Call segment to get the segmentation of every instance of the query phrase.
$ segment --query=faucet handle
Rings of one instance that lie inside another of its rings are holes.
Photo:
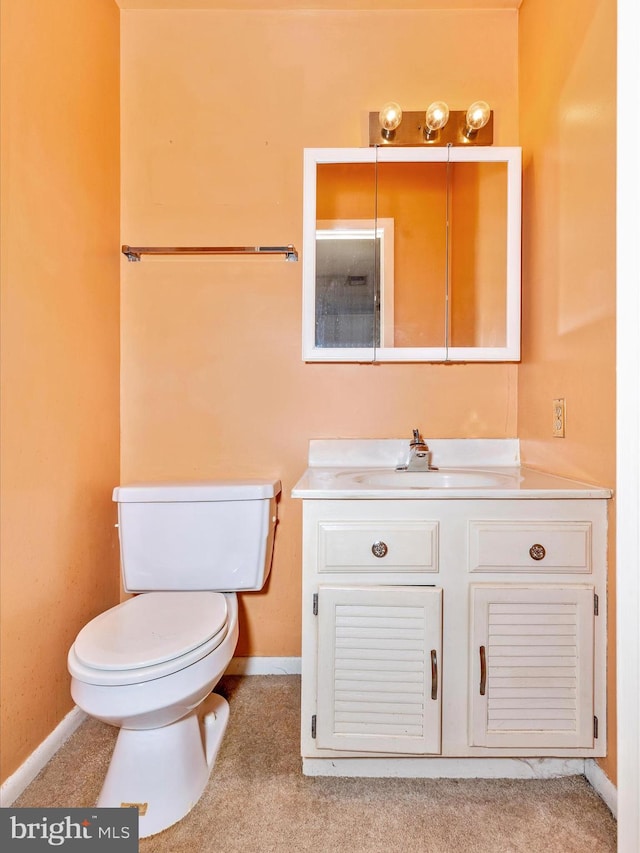
[[[411,442],[410,443],[411,447],[413,445],[424,443],[423,442],[420,436],[420,432],[419,429],[413,429],[413,438]]]

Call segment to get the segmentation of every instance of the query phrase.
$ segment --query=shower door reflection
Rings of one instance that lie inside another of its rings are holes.
[[[370,347],[393,346],[394,325],[393,260],[393,219],[373,220],[340,220],[318,221],[316,233],[315,347]]]

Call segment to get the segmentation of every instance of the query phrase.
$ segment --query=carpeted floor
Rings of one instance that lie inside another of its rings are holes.
[[[182,821],[157,835],[140,841],[140,853],[347,853],[526,853],[616,853],[616,823],[611,813],[582,776],[548,780],[464,780],[305,778],[300,771],[299,744],[299,676],[253,676],[245,678],[225,676],[216,690],[227,697],[231,706],[230,723],[211,778],[200,801]],[[95,804],[117,732],[114,728],[88,719],[15,802],[15,807],[75,807]]]

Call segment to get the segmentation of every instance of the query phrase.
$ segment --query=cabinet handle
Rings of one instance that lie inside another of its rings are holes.
[[[377,541],[372,544],[371,551],[375,557],[382,558],[386,555],[388,551],[388,547],[384,541]]]
[[[484,696],[486,692],[486,650],[484,645],[481,645],[479,649],[480,659],[480,695]]]
[[[546,556],[546,551],[543,545],[539,544],[533,544],[529,550],[529,553],[532,558],[537,561],[541,560]]]
[[[438,686],[437,653],[435,649],[431,649],[431,700],[437,700]]]

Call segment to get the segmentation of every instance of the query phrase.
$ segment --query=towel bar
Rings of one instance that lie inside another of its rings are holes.
[[[155,255],[175,255],[198,254],[218,255],[231,254],[249,254],[253,255],[268,254],[284,254],[287,261],[298,261],[298,253],[293,244],[283,246],[255,246],[233,247],[133,247],[126,245],[122,245],[122,252],[130,262],[139,262],[142,254]]]

